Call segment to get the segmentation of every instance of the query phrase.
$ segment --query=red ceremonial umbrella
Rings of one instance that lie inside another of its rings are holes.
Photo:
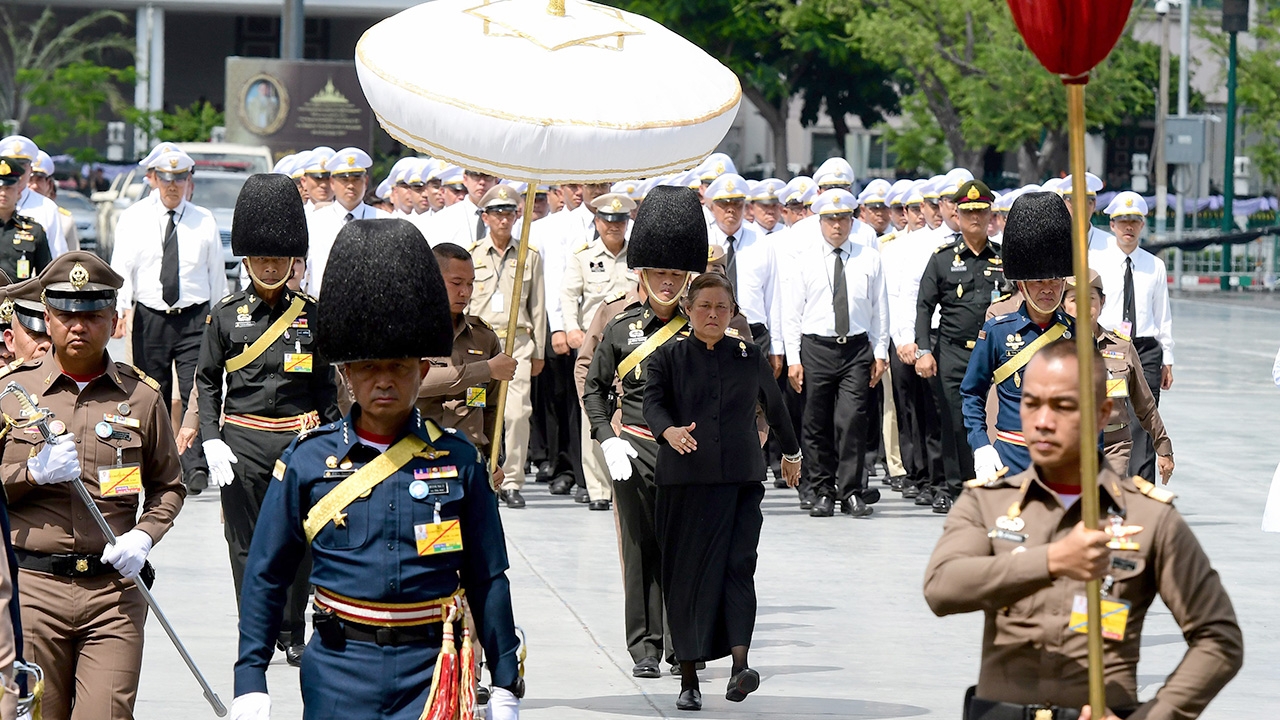
[[[1070,168],[1072,173],[1073,237],[1073,257],[1077,288],[1089,288],[1087,202],[1084,137],[1085,131],[1084,87],[1093,68],[1110,53],[1122,32],[1133,4],[1124,0],[1007,0],[1015,22],[1028,47],[1047,70],[1060,76],[1066,86],[1068,103]],[[1088,390],[1093,387],[1094,320],[1088,303],[1077,303],[1076,339],[1080,382],[1081,446],[1088,449],[1096,444],[1097,432],[1095,395]],[[1104,676],[1100,581],[1094,580],[1086,584],[1088,608],[1089,701],[1095,717],[1101,717],[1106,706]],[[1081,451],[1081,518],[1088,529],[1097,529],[1099,510],[1097,487],[1097,453]]]

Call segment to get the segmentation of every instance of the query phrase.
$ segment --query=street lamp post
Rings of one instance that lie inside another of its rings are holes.
[[[1223,186],[1223,212],[1221,228],[1225,234],[1233,228],[1234,172],[1236,113],[1236,75],[1238,59],[1237,33],[1248,32],[1249,0],[1225,0],[1223,4],[1222,29],[1229,34],[1229,50],[1227,76],[1227,96]],[[1231,247],[1224,243],[1222,247],[1222,273],[1219,286],[1223,290],[1230,290]]]

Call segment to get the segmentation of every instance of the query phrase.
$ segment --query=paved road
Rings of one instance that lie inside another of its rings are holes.
[[[920,594],[924,565],[941,528],[941,518],[892,496],[880,504],[873,519],[811,519],[799,512],[791,492],[769,489],[764,504],[765,521],[757,580],[760,608],[752,660],[765,682],[745,704],[732,705],[716,692],[728,678],[728,660],[715,663],[702,674],[707,718],[958,718],[963,690],[976,679],[982,618],[974,615],[937,619],[927,609]],[[1280,705],[1274,670],[1280,665],[1280,617],[1275,600],[1280,566],[1280,536],[1258,532],[1267,486],[1280,457],[1275,431],[1280,419],[1280,391],[1272,386],[1269,370],[1280,342],[1280,308],[1248,302],[1175,300],[1178,345],[1175,386],[1164,398],[1162,410],[1176,446],[1178,503],[1223,576],[1244,629],[1248,651],[1244,670],[1202,717],[1213,719],[1265,717]],[[558,720],[676,717],[677,679],[634,680],[623,639],[620,579],[612,515],[588,511],[539,487],[530,490],[527,510],[505,513],[517,620],[531,637],[524,718]],[[218,692],[229,705],[236,643],[236,617],[216,492],[189,499],[176,527],[153,554],[160,575],[155,592]],[[137,716],[144,720],[214,717],[154,619],[150,624]],[[1139,678],[1143,699],[1150,697],[1181,658],[1185,644],[1169,613],[1157,603],[1146,624]],[[278,657],[269,674],[277,718],[300,718],[297,673]]]

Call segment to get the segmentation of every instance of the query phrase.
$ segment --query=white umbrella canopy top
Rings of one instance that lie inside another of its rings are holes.
[[[436,0],[413,7],[382,21],[364,33],[356,48],[356,68],[367,100],[386,131],[403,144],[475,171],[531,182],[602,182],[669,174],[692,167],[713,151],[728,131],[742,98],[736,75],[698,47],[649,18],[581,0]],[[448,72],[422,63],[424,47],[429,46],[433,57],[452,59]]]

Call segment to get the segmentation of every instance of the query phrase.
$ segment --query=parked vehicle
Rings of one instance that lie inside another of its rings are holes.
[[[187,154],[193,159],[197,173],[206,170],[252,174],[270,172],[274,164],[271,151],[265,146],[255,146],[220,143],[177,143],[177,147]]]
[[[56,202],[62,208],[70,212],[75,223],[80,249],[91,252],[97,252],[97,209],[90,200],[80,193],[73,191],[61,191],[58,195]]]

